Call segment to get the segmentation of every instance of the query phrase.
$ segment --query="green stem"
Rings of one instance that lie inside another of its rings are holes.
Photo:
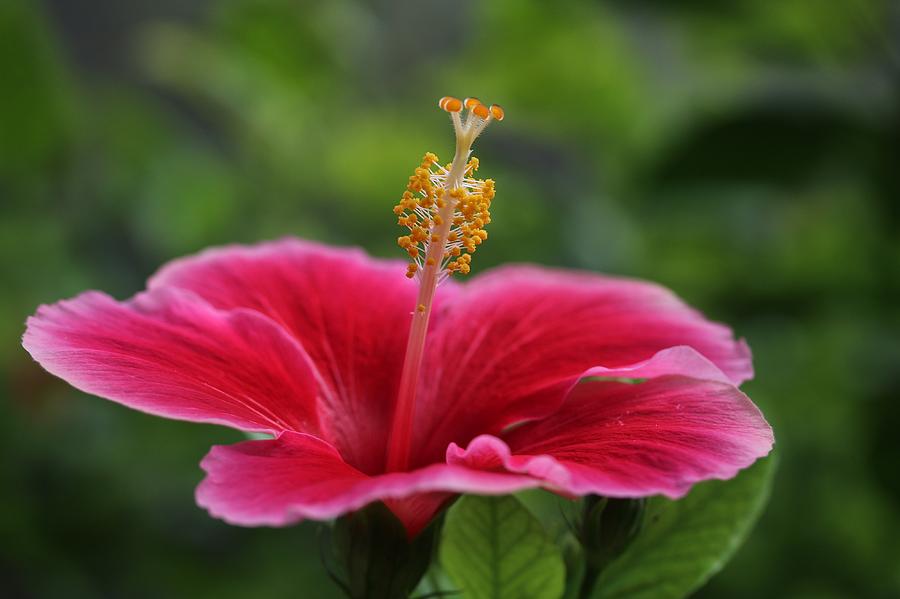
[[[578,595],[578,599],[589,599],[593,593],[593,591],[600,573],[600,570],[593,567],[586,563],[584,574],[582,578]]]

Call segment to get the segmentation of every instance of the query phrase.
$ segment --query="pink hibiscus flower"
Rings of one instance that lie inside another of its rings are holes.
[[[567,496],[596,494],[614,497],[681,496],[697,481],[729,478],[771,450],[774,435],[760,412],[736,386],[753,376],[749,349],[724,326],[708,321],[664,288],[639,281],[527,266],[502,267],[463,284],[445,278],[452,272],[468,273],[472,253],[485,238],[494,183],[470,178],[478,163],[469,160],[472,141],[490,121],[503,118],[500,108],[445,97],[440,104],[453,117],[458,144],[454,161],[443,168],[428,154],[394,212],[411,233],[399,239],[413,263],[375,259],[356,249],[337,249],[291,238],[263,245],[216,248],[170,263],[150,279],[147,290],[122,303],[96,291],[40,308],[28,323],[22,344],[45,369],[79,389],[149,413],[176,419],[220,424],[273,437],[213,448],[201,464],[207,475],[196,491],[197,503],[232,524],[283,526],[305,519],[329,519],[383,500],[414,536],[458,493],[503,494],[539,486]]]

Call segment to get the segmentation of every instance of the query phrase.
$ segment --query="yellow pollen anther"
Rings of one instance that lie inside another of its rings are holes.
[[[473,97],[466,97],[463,103],[466,109],[470,110],[481,103],[480,99]]]
[[[489,109],[492,116],[496,121],[502,121],[504,117],[504,111],[499,105],[493,104]]]

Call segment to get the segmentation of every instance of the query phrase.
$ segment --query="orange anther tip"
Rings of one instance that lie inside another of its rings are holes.
[[[498,105],[494,104],[490,106],[490,113],[495,121],[502,121],[504,117],[504,110]]]
[[[448,97],[443,97],[439,100],[438,104],[441,109],[445,111],[453,113],[461,111],[463,106],[462,102],[457,98],[446,96]]]
[[[479,104],[472,108],[472,112],[477,116],[481,118],[487,118],[490,113],[488,107],[484,105],[479,103]]]
[[[469,97],[464,100],[464,105],[466,109],[471,109],[480,104],[481,104],[480,100],[473,97]]]

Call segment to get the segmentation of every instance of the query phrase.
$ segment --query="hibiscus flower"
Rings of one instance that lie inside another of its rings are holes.
[[[252,246],[220,247],[169,263],[150,279],[147,290],[122,303],[95,291],[40,308],[28,323],[22,344],[45,369],[79,389],[148,413],[176,419],[219,424],[271,437],[212,448],[201,464],[207,475],[196,491],[197,503],[232,524],[282,526],[306,519],[330,519],[383,500],[414,537],[457,493],[504,494],[538,486],[569,497],[593,494],[615,497],[683,496],[695,482],[729,478],[771,450],[774,435],[760,412],[737,386],[752,376],[750,351],[726,326],[710,322],[663,287],[641,281],[523,265],[502,267],[460,284],[448,276],[468,273],[472,254],[485,238],[494,183],[471,178],[478,164],[470,155],[472,142],[488,123],[504,117],[500,107],[445,97],[440,106],[451,114],[457,136],[457,153],[446,167],[428,153],[394,212],[410,233],[399,240],[411,263],[373,258],[356,249],[339,249],[293,238]]]

